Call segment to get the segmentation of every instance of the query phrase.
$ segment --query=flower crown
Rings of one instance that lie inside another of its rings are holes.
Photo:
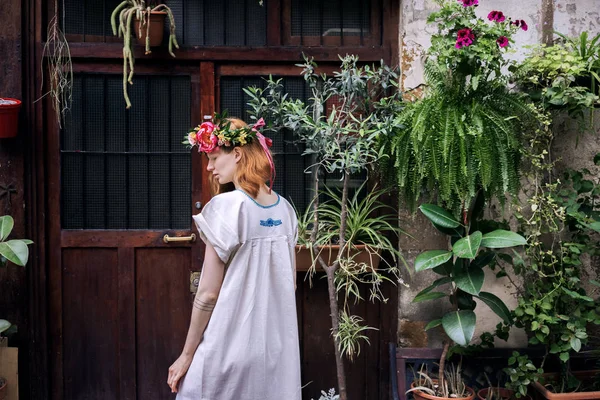
[[[198,152],[212,153],[218,147],[228,147],[243,146],[252,142],[258,139],[262,144],[263,140],[268,147],[272,147],[272,140],[263,136],[257,129],[265,125],[262,118],[253,126],[247,126],[240,128],[232,129],[231,123],[227,118],[226,113],[220,114],[215,113],[215,115],[212,122],[207,121],[190,130],[182,143],[191,148],[198,146]]]

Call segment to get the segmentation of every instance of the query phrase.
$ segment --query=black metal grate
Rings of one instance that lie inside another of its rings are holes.
[[[190,227],[191,209],[191,161],[189,151],[181,144],[182,138],[190,126],[191,82],[190,77],[136,76],[129,91],[133,106],[129,111],[125,109],[122,97],[122,79],[119,75],[76,74],[73,86],[73,104],[70,114],[66,117],[61,137],[61,219],[63,229],[186,229]]]
[[[360,36],[361,38],[370,35],[370,19],[371,1],[378,1],[376,0],[292,0],[291,16],[292,26],[292,36],[308,37],[311,36]]]
[[[260,6],[257,0],[171,0],[166,2],[172,10],[175,19],[177,39],[180,45],[195,46],[261,46],[266,45],[266,26],[267,22],[266,5]],[[83,41],[105,41],[113,36],[110,21],[112,11],[122,0],[64,0],[64,29],[66,34],[83,35]],[[168,35],[168,22],[166,20],[164,30]]]

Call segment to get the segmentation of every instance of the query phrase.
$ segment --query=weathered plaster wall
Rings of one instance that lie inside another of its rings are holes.
[[[522,0],[479,0],[478,15],[484,17],[492,10],[500,10],[515,19],[525,19],[531,28],[526,32],[521,31],[515,35],[515,50],[510,56],[516,59],[522,59],[526,52],[525,45],[543,42],[543,33],[549,34],[552,29],[575,36],[586,30],[596,34],[600,32],[600,0],[553,0]],[[436,31],[435,26],[426,24],[427,17],[436,7],[432,0],[406,0],[401,2],[400,43],[400,54],[403,89],[420,92],[423,84],[423,52],[430,46],[430,35]],[[440,347],[443,336],[441,329],[437,328],[426,333],[423,329],[428,322],[442,316],[445,310],[441,308],[439,302],[411,303],[414,296],[438,277],[432,272],[426,271],[406,278],[411,287],[401,287],[399,291],[398,344],[404,347]],[[553,150],[553,156],[562,160],[557,165],[560,169],[585,167],[596,172],[600,178],[600,169],[594,166],[592,160],[594,154],[600,152],[600,112],[596,112],[595,128],[587,134],[578,133],[577,126],[570,121],[559,121],[555,129],[559,135]],[[444,237],[438,234],[422,215],[412,216],[407,213],[403,219],[403,226],[415,239],[403,238],[401,244],[409,265],[413,265],[415,256],[425,250],[445,248],[447,244]],[[514,289],[507,278],[497,279],[490,273],[486,278],[484,288],[502,298],[510,309],[516,305]],[[478,329],[475,333],[476,338],[482,331],[493,330],[500,319],[483,304],[477,306]],[[497,341],[497,346],[516,347],[525,345],[526,339],[523,331],[513,330],[509,342]],[[510,217],[511,209],[504,209],[504,215]],[[579,146],[574,145],[579,134]]]

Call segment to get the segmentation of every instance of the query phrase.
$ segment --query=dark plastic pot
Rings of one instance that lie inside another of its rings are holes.
[[[17,136],[18,128],[18,123],[19,111],[21,107],[21,101],[16,99],[10,98],[0,98],[0,100],[10,101],[12,104],[0,104],[0,138],[11,138]]]

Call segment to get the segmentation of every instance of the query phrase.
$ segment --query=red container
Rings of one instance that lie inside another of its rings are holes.
[[[14,104],[0,104],[0,138],[11,138],[16,136],[18,131],[18,120],[19,112],[21,105],[21,101],[16,99],[10,98],[0,98],[0,100],[5,100],[14,102]]]

